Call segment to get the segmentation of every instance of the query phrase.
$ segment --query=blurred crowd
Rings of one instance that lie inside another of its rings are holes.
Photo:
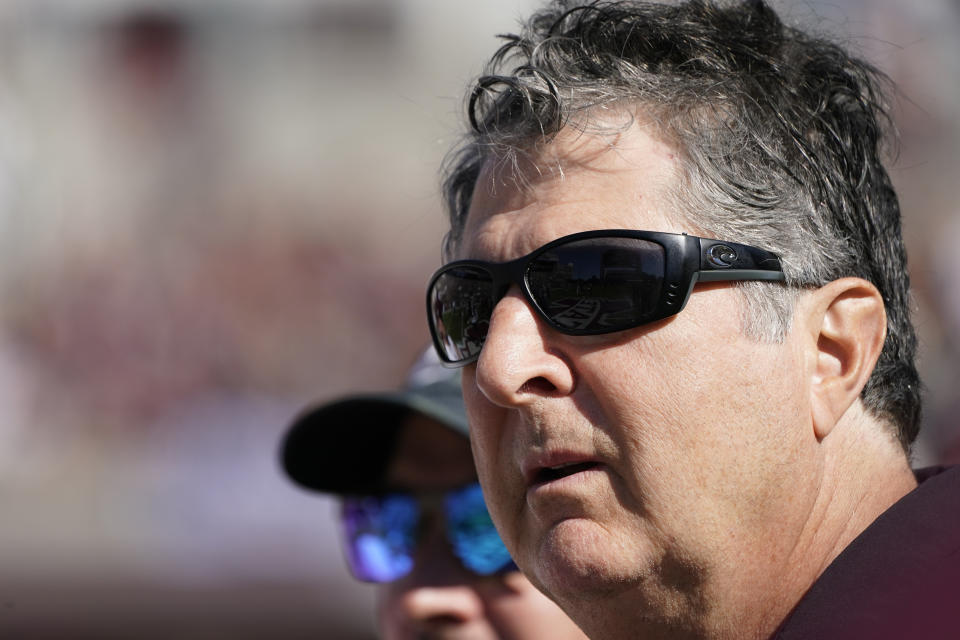
[[[393,388],[427,339],[422,299],[426,276],[438,265],[443,223],[436,169],[458,132],[462,90],[518,16],[538,3],[409,0],[159,1],[8,0],[0,6],[0,583],[0,630],[30,630],[34,637],[264,637],[372,637],[371,592],[348,579],[332,537],[331,502],[293,489],[279,471],[275,454],[282,431],[303,405],[351,391]],[[900,84],[895,110],[904,143],[890,169],[901,197],[917,310],[927,409],[915,463],[960,462],[960,246],[960,6],[950,0],[797,2],[788,14],[820,25],[861,50]]]

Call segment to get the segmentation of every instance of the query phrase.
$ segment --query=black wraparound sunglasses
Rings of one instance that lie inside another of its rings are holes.
[[[500,263],[471,260],[454,261],[437,270],[427,287],[427,313],[434,344],[444,365],[461,366],[477,360],[483,345],[493,309],[513,283],[518,285],[532,308],[552,329],[567,335],[597,335],[622,331],[669,317],[683,309],[696,282],[752,280],[785,281],[779,257],[769,251],[741,244],[683,234],[630,230],[596,230],[561,237],[516,260]]]

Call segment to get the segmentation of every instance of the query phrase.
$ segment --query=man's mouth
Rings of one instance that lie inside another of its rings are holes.
[[[557,480],[571,475],[598,467],[599,463],[592,461],[584,461],[580,462],[571,462],[549,467],[543,467],[537,470],[533,476],[532,480],[532,484],[541,484]]]

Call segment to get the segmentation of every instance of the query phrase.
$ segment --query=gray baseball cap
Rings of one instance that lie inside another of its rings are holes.
[[[377,393],[351,395],[306,409],[293,422],[283,438],[280,455],[283,468],[292,480],[303,487],[327,493],[342,494],[375,492],[383,488],[383,475],[391,459],[402,422],[412,412],[419,412],[465,436],[469,433],[460,384],[460,371],[443,367],[431,346],[413,366],[402,389]]]

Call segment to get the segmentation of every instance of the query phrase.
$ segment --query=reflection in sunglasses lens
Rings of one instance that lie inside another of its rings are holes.
[[[433,316],[439,339],[449,360],[455,361],[474,356],[479,353],[485,339],[493,306],[493,284],[489,273],[482,269],[471,267],[463,267],[449,270],[439,277],[434,285],[430,311]]]
[[[660,299],[665,273],[665,253],[661,244],[637,238],[599,237],[571,241],[533,255],[526,267],[525,285],[540,311],[556,329],[573,335],[615,332],[640,325],[653,315]],[[467,265],[445,270],[432,285],[430,307],[432,323],[447,360],[454,362],[466,360],[479,354],[487,334],[491,315],[499,296],[489,271],[481,266]]]
[[[528,267],[527,280],[531,294],[544,313],[555,326],[571,332],[592,333],[610,332],[636,326],[654,311],[659,298],[664,275],[664,249],[656,243],[636,238],[597,238],[570,242],[537,255]]]
[[[342,522],[344,529],[349,567],[356,578],[370,582],[390,582],[403,577],[412,571],[417,550],[421,511],[416,495],[398,493],[385,496],[348,497],[343,499]],[[478,575],[489,575],[515,567],[494,526],[485,505],[480,485],[475,483],[466,487],[446,492],[443,503],[447,538],[455,555],[467,569]]]
[[[489,575],[501,570],[511,564],[512,560],[497,532],[487,511],[480,486],[475,484],[463,489],[451,492],[446,496],[445,505],[449,537],[455,553],[466,567],[481,575]]]
[[[348,563],[354,575],[360,580],[376,582],[389,582],[409,573],[413,566],[413,556],[416,545],[416,530],[419,519],[419,509],[417,503],[412,497],[404,495],[392,495],[383,497],[345,498],[343,505],[343,523],[347,547]]]

